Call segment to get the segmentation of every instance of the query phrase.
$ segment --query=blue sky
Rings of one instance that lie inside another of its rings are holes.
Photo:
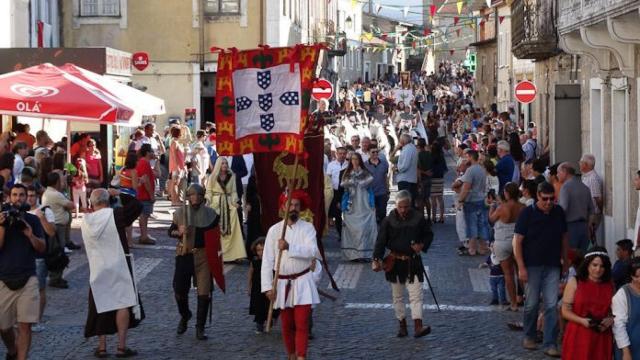
[[[412,13],[408,14],[406,20],[403,15],[402,9],[394,10],[396,9],[385,9],[383,8],[380,13],[381,15],[399,20],[422,25],[422,15]],[[422,6],[424,1],[420,0],[373,0],[374,6],[377,2],[382,5],[407,6]],[[409,11],[415,12],[419,11],[419,8],[414,8]]]

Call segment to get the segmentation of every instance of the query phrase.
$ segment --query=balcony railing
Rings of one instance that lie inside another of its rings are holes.
[[[553,19],[555,1],[551,0],[515,0],[512,4],[511,27],[512,25],[512,52],[517,58],[524,59],[542,60],[556,55],[559,51],[557,45],[558,42]]]
[[[565,34],[578,29],[579,27],[591,25],[601,21],[605,21],[608,16],[617,16],[633,10],[637,11],[640,4],[640,0],[562,0],[558,2],[558,33]]]

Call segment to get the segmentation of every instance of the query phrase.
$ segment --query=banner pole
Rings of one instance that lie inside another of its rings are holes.
[[[280,239],[284,239],[286,234],[288,217],[289,217],[289,210],[292,198],[292,194],[296,185],[296,178],[298,170],[299,155],[295,154],[293,177],[287,180],[287,191],[288,191],[283,223],[281,235]],[[278,256],[276,262],[276,268],[272,284],[272,290],[277,298],[277,289],[278,277],[280,273],[280,266],[283,250],[279,249]],[[270,302],[266,327],[266,333],[270,333],[273,316],[274,300],[271,300]]]

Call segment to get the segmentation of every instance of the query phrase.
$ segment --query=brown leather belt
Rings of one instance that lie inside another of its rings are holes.
[[[399,260],[405,261],[411,259],[411,256],[401,254],[394,252],[389,253],[396,259]]]
[[[298,273],[286,275],[278,275],[278,279],[288,280],[287,281],[287,283],[285,287],[285,302],[287,301],[289,292],[290,292],[291,286],[291,282],[299,277],[304,275],[310,272],[312,270],[309,268],[306,269]]]

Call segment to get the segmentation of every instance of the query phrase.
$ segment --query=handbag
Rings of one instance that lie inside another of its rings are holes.
[[[54,252],[48,253],[45,257],[45,262],[48,271],[55,272],[59,272],[63,270],[67,267],[69,263],[69,257],[65,254],[63,250],[59,250]]]
[[[13,278],[2,280],[2,281],[10,290],[15,291],[22,289],[26,284],[30,278],[32,276],[30,275],[24,275]]]
[[[384,272],[390,272],[394,268],[395,262],[395,257],[394,255],[390,253],[390,254],[383,258],[383,262],[382,267]]]
[[[55,235],[47,239],[47,251],[44,257],[45,262],[48,271],[55,272],[59,272],[64,270],[68,266],[69,262],[69,257],[65,254],[64,249],[60,246],[57,237],[57,233]]]

